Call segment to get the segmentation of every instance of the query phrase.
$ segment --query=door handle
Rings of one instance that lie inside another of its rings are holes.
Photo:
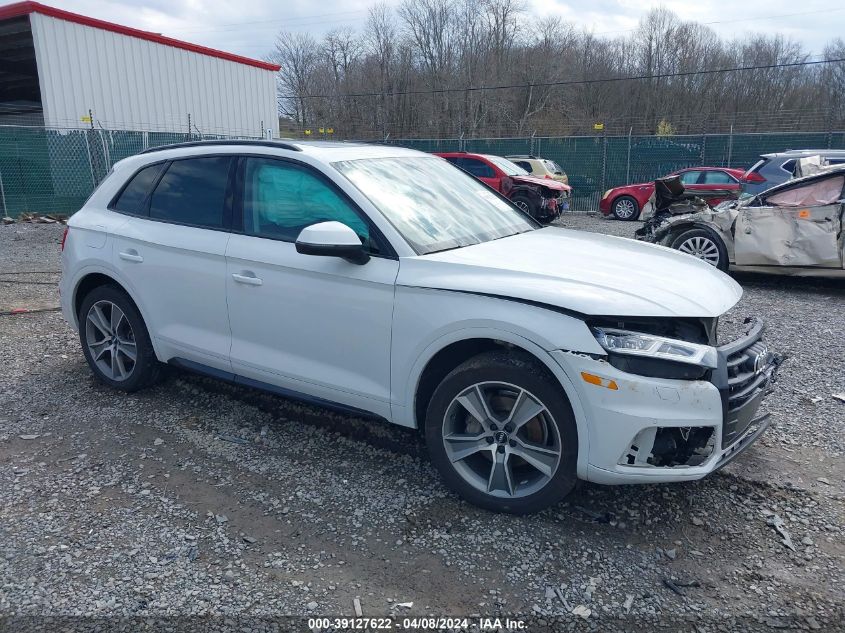
[[[144,258],[138,252],[133,249],[132,250],[119,252],[119,257],[124,260],[139,263],[144,261]]]
[[[258,286],[262,285],[263,281],[252,273],[244,274],[233,273],[232,276],[235,282],[249,285]]]

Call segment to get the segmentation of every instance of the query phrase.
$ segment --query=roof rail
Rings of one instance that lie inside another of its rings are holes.
[[[209,146],[221,146],[250,145],[265,146],[294,151],[303,151],[300,147],[289,143],[278,141],[258,139],[246,139],[242,140],[226,139],[221,140],[212,140],[192,141],[159,146],[146,149],[139,153],[144,154],[173,149]]]

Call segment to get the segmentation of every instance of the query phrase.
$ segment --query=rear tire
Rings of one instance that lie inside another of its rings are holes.
[[[522,514],[539,511],[563,499],[576,485],[577,429],[571,407],[560,385],[539,362],[526,354],[491,351],[471,358],[452,371],[436,389],[429,404],[425,424],[425,436],[431,459],[448,487],[472,504],[492,511]]]
[[[114,286],[107,285],[94,288],[82,300],[78,316],[80,342],[86,359],[97,380],[111,387],[129,392],[137,391],[153,384],[161,377],[161,365],[157,359],[145,324],[134,303],[124,291]]]
[[[712,265],[723,272],[727,272],[729,265],[727,250],[722,240],[711,231],[701,228],[694,228],[681,233],[671,242],[671,247],[684,253],[698,258]]]
[[[621,196],[613,201],[611,208],[613,216],[618,220],[627,221],[636,220],[639,216],[641,211],[637,202],[632,196]]]

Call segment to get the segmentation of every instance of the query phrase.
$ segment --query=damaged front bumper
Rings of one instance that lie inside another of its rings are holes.
[[[588,423],[588,455],[585,463],[579,466],[579,476],[590,481],[606,484],[670,482],[699,479],[722,467],[735,458],[761,435],[770,423],[769,415],[758,415],[760,405],[776,380],[781,358],[769,352],[762,337],[764,327],[760,321],[750,323],[745,335],[736,341],[717,348],[717,367],[703,380],[679,380],[647,377],[620,371],[602,359],[560,351],[553,354],[566,371],[571,371]],[[579,379],[582,373],[602,378],[599,384]]]

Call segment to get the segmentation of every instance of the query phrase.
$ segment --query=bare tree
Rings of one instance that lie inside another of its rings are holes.
[[[594,122],[605,122],[607,131],[653,133],[659,124],[678,133],[769,130],[778,125],[786,129],[833,129],[845,125],[845,63],[819,67],[793,65],[810,59],[806,51],[794,41],[777,34],[750,34],[739,40],[725,40],[707,26],[683,20],[664,7],[650,10],[631,34],[605,37],[580,30],[558,18],[537,18],[526,9],[525,0],[403,0],[395,8],[385,3],[372,5],[361,33],[348,28],[330,30],[318,41],[309,34],[280,33],[271,58],[283,66],[279,76],[280,112],[300,125],[326,125],[347,136],[491,136],[586,133]],[[837,39],[824,48],[828,60],[845,57],[845,41]],[[722,72],[727,69],[750,66],[757,70]]]
[[[303,126],[307,123],[309,102],[307,98],[310,88],[310,80],[316,69],[317,63],[317,43],[311,35],[306,33],[293,33],[282,32],[277,36],[275,48],[270,58],[281,66],[278,76],[279,92],[279,107],[282,115],[290,117]]]

